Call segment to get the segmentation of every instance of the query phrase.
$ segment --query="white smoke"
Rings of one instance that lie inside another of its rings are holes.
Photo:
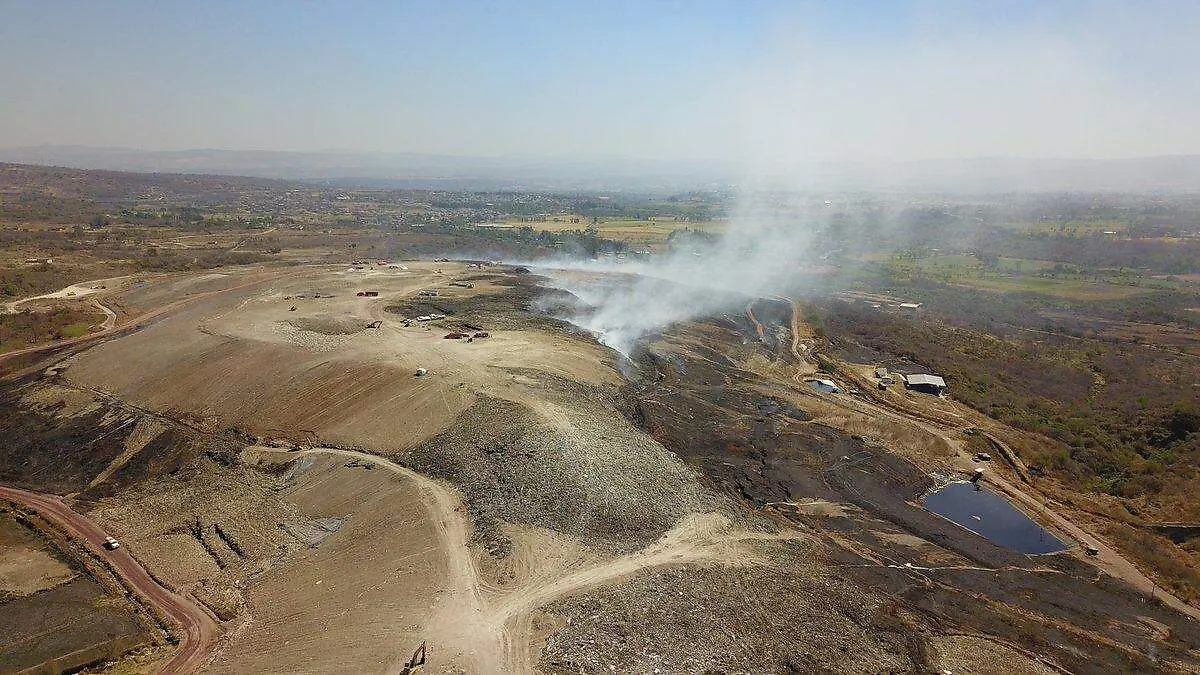
[[[802,217],[781,215],[795,210],[761,197],[741,200],[725,232],[712,243],[689,244],[646,260],[632,255],[625,261],[560,260],[534,265],[535,271],[551,280],[552,284],[575,295],[586,307],[561,317],[593,333],[600,342],[629,357],[640,339],[674,325],[696,318],[745,309],[748,299],[784,293],[794,285],[793,277],[811,267],[814,257],[812,247],[814,229]]]
[[[778,35],[747,69],[732,69],[721,97],[725,147],[714,150],[752,180],[739,196],[726,233],[712,245],[684,248],[646,262],[633,259],[623,265],[566,261],[539,271],[592,307],[563,317],[595,333],[600,341],[629,356],[640,339],[685,320],[744,308],[748,298],[796,292],[797,278],[821,263],[819,255],[842,245],[837,235],[822,237],[824,220],[780,196],[807,189],[825,189],[846,195],[862,189],[914,189],[992,191],[992,185],[1014,185],[1037,187],[1039,178],[1015,163],[978,176],[970,163],[891,163],[926,158],[1121,156],[1147,152],[1173,152],[1180,142],[1195,144],[1197,136],[1170,111],[1188,110],[1161,97],[1166,93],[1196,99],[1195,79],[1178,72],[1166,88],[1153,73],[1188,61],[1169,57],[1190,40],[1200,14],[1177,6],[1170,13],[1114,8],[1086,12],[1092,20],[1052,18],[1006,24],[984,34],[956,30],[955,13],[939,8],[919,13],[914,23],[925,28],[902,33],[893,39],[848,45],[805,29],[809,18],[804,10],[782,25]],[[1128,52],[1129,25],[1165,40],[1146,48],[1146,77],[1113,77]],[[883,228],[906,226],[883,213],[862,215]],[[777,185],[754,184],[753,179],[771,175]],[[1175,27],[1161,25],[1167,13]]]

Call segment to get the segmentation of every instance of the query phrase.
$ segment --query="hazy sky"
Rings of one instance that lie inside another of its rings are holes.
[[[349,149],[487,155],[614,155],[772,160],[884,160],[973,156],[1100,157],[1200,153],[1200,1],[1093,3],[1046,0],[998,2],[619,2],[444,2],[195,2],[72,2],[0,0],[0,145],[73,144],[161,149],[208,148],[291,150]]]

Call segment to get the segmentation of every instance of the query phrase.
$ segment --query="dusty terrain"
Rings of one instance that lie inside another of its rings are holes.
[[[74,669],[98,659],[118,657],[132,649],[155,643],[151,621],[137,616],[138,608],[122,597],[122,589],[108,570],[93,560],[79,561],[66,537],[37,515],[24,509],[0,505],[0,664],[5,672],[16,672],[42,664],[62,670]],[[5,493],[0,493],[0,501],[11,497]]]
[[[1074,546],[1066,553],[1043,556],[1013,554],[919,507],[921,494],[971,468],[961,429],[984,424],[946,403],[816,394],[803,379],[831,366],[814,354],[818,340],[788,299],[757,299],[746,312],[672,327],[624,365],[587,335],[539,310],[565,300],[517,268],[413,261],[400,267],[312,265],[231,268],[126,281],[98,299],[124,311],[103,336],[26,355],[0,388],[0,422],[15,438],[0,451],[0,483],[67,496],[63,503],[108,530],[165,588],[214,617],[221,638],[195,664],[213,672],[399,672],[418,645],[427,640],[430,672],[819,672],[1033,672],[1200,669],[1200,632],[1195,621],[1130,585],[1107,552],[1098,567],[1078,549],[1087,534],[1035,513]],[[31,585],[62,574],[22,554],[0,558]]]
[[[0,552],[0,591],[7,596],[26,596],[57,585],[76,576],[74,571],[34,535],[35,531],[19,522],[11,512],[0,512],[0,544],[4,545]]]

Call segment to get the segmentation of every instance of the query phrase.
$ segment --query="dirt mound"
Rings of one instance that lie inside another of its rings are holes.
[[[483,397],[455,421],[451,428],[402,458],[416,471],[448,479],[463,490],[479,534],[494,553],[503,553],[508,545],[496,528],[496,520],[543,527],[591,542],[607,540],[623,546],[650,543],[688,513],[713,509],[717,500],[701,487],[695,474],[673,454],[610,411],[608,415],[584,405],[570,408],[547,403],[539,410],[506,400]]]
[[[450,306],[439,300],[426,300],[408,299],[398,304],[387,306],[386,311],[403,316],[408,319],[414,319],[419,316],[426,316],[436,314],[451,316],[456,312]]]
[[[358,333],[366,329],[371,323],[352,316],[341,316],[324,314],[311,317],[301,317],[282,322],[300,330],[313,332],[325,335],[350,335]]]
[[[538,286],[538,277],[524,272],[520,276],[488,277],[487,282],[502,289],[498,292],[473,294],[466,297],[442,296],[435,299],[409,299],[387,307],[387,311],[410,318],[431,313],[444,314],[456,320],[458,324],[478,330],[537,330],[572,333],[581,333],[578,329],[555,318],[562,314],[557,310],[564,305],[573,305],[576,299],[565,291]]]
[[[577,618],[551,636],[540,665],[548,672],[839,672],[843,673],[922,672],[928,668],[918,655],[910,655],[908,641],[912,631],[881,594],[871,594],[832,575],[800,569],[690,568],[654,570],[616,588],[599,588],[550,606],[547,610]]]

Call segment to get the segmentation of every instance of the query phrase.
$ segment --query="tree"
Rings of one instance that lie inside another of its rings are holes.
[[[999,255],[994,252],[980,252],[975,255],[983,264],[985,268],[990,270],[998,268],[999,263]]]

